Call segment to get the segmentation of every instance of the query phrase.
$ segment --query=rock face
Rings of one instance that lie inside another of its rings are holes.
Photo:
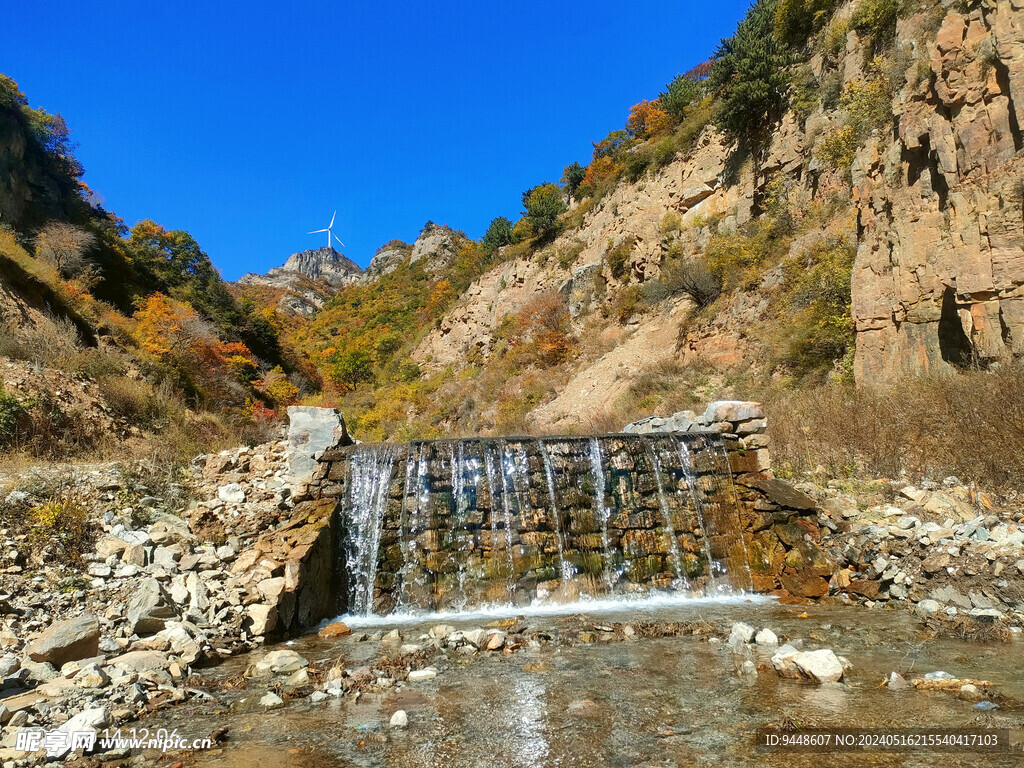
[[[428,273],[435,272],[447,266],[452,261],[466,236],[447,227],[428,222],[423,229],[413,245],[409,260],[411,264],[423,260]]]
[[[1024,143],[1024,30],[1019,3],[1005,1],[973,6],[966,14],[949,10],[927,55],[934,76],[902,91],[897,140],[889,149],[870,143],[859,155],[854,166],[854,193],[863,233],[858,250],[853,283],[853,312],[857,333],[856,371],[861,380],[895,372],[926,373],[978,362],[984,365],[1007,356],[1024,354],[1024,246],[1021,193],[1024,164],[1018,154]],[[912,19],[900,22],[899,37],[913,35]]]
[[[250,631],[252,635],[287,634],[311,627],[334,612],[337,593],[335,566],[335,501],[320,500],[297,505],[290,523],[261,537],[252,548],[241,553],[231,569],[246,586],[253,602],[248,606]]]
[[[337,409],[333,409],[304,406],[290,406],[288,410],[289,424],[287,438],[286,458],[288,467],[286,479],[293,487],[308,481],[317,465],[317,458],[328,448],[351,445],[353,441],[348,434],[343,416]]]
[[[285,290],[278,303],[278,311],[287,314],[309,315],[321,308],[330,296],[339,289],[359,282],[363,274],[362,270],[352,261],[332,248],[324,247],[291,254],[283,266],[270,269],[266,274],[247,273],[238,280],[241,285],[266,287]]]
[[[354,262],[332,248],[323,247],[295,253],[288,257],[284,265],[270,269],[266,274],[248,273],[239,279],[240,283],[250,285],[263,285],[280,288],[292,288],[300,276],[323,282],[336,289],[359,281],[362,271]]]
[[[48,662],[58,668],[67,662],[97,656],[100,636],[100,630],[97,618],[89,613],[77,618],[59,622],[49,627],[26,651],[29,658],[36,662]]]
[[[413,247],[399,240],[393,240],[380,248],[371,260],[361,278],[361,282],[365,283],[372,282],[387,274],[391,273],[402,264],[409,260]]]

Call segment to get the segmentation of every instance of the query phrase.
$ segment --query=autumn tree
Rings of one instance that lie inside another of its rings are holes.
[[[91,233],[69,224],[61,222],[52,222],[41,230],[35,240],[37,257],[53,266],[63,278],[87,277],[95,270],[87,255],[96,242],[96,237]]]
[[[160,358],[164,358],[189,351],[193,348],[195,338],[191,328],[199,319],[198,314],[188,305],[157,292],[146,298],[134,316],[136,321],[136,333],[143,348]]]
[[[373,380],[372,357],[368,352],[362,349],[351,349],[334,353],[329,361],[328,376],[337,386],[355,391],[360,383]]]
[[[639,139],[646,139],[668,127],[671,121],[668,114],[660,105],[658,101],[651,101],[643,100],[631,108],[627,126],[629,133]]]

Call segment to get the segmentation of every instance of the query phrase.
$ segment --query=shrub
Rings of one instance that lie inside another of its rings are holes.
[[[44,227],[36,237],[36,256],[52,265],[63,278],[83,277],[90,278],[95,269],[88,258],[88,253],[97,242],[94,234],[62,222],[53,222]]]
[[[34,549],[45,549],[52,546],[60,555],[77,561],[91,538],[92,532],[88,522],[87,508],[84,502],[67,493],[62,499],[54,499],[32,509],[28,515],[32,525],[30,536]]]
[[[718,232],[710,239],[704,254],[707,268],[722,281],[724,287],[732,287],[751,284],[760,273],[760,268],[769,258],[773,251],[773,235],[767,217],[761,217],[751,222],[742,230],[731,232]]]
[[[563,269],[567,269],[575,264],[586,245],[582,240],[574,239],[567,247],[559,249],[558,258],[559,266]]]
[[[958,374],[900,378],[878,383],[867,382],[855,387],[842,385],[768,391],[758,396],[765,402],[775,466],[789,465],[797,472],[812,471],[821,464],[831,471],[878,477],[899,478],[906,472],[906,482],[916,482],[919,477],[941,478],[954,475],[963,483],[975,482],[996,490],[1024,490],[1024,454],[1017,447],[1024,424],[1024,367],[1014,362],[992,372],[970,371]]]
[[[147,382],[132,379],[125,376],[105,376],[98,379],[96,383],[103,400],[114,416],[136,426],[151,428],[158,419],[165,415],[164,409],[154,390]]]
[[[881,59],[875,59],[869,69],[869,75],[866,79],[850,81],[843,89],[839,105],[847,112],[849,122],[862,137],[873,129],[885,127],[892,117],[892,86],[883,73],[884,63]]]
[[[782,291],[786,298],[783,315],[787,321],[784,340],[781,346],[780,362],[802,376],[817,372],[828,372],[854,348],[854,332],[851,311],[851,280],[856,247],[844,239],[823,242],[803,255],[784,261]]]
[[[675,211],[668,211],[663,216],[660,223],[660,230],[663,236],[669,237],[681,231],[682,227],[681,215]]]
[[[622,239],[617,245],[612,239],[609,239],[605,258],[612,276],[619,281],[628,277],[631,264],[630,258],[635,244],[635,238],[631,236]]]
[[[637,312],[640,307],[642,294],[642,288],[638,285],[632,285],[626,287],[619,291],[615,297],[612,307],[612,311],[616,319],[620,322],[624,322],[628,320]]]
[[[803,65],[795,70],[793,74],[791,96],[791,107],[794,114],[802,125],[819,104],[819,84],[812,71],[808,65]]]
[[[703,308],[711,304],[720,296],[723,286],[722,277],[711,270],[703,259],[685,259],[672,262],[667,265],[661,280],[671,294],[686,293],[694,302],[698,308]]]
[[[780,118],[786,106],[785,94],[789,78],[788,72],[789,56],[786,48],[776,40],[774,33],[775,0],[758,0],[739,24],[734,35],[723,41],[715,52],[711,71],[708,78],[709,85],[721,92],[715,120],[719,127],[726,133],[749,147],[757,145],[765,138],[767,129]]]
[[[895,36],[896,24],[900,9],[900,0],[861,0],[855,8],[850,19],[850,26],[861,34],[870,35],[876,43],[876,47],[889,41]]]
[[[372,360],[371,356],[367,351],[360,349],[350,349],[342,352],[337,352],[329,359],[328,376],[338,386],[355,391],[360,383],[373,380]]]
[[[26,411],[20,400],[14,395],[6,391],[1,381],[0,384],[0,447],[9,447],[16,439],[20,428],[26,415]]]
[[[817,152],[819,159],[827,166],[833,169],[848,169],[853,164],[860,141],[855,128],[851,125],[845,125],[828,132],[818,145]]]
[[[779,0],[775,13],[773,29],[776,39],[787,46],[798,48],[805,45],[811,33],[825,22],[833,9],[836,0]]]
[[[826,28],[820,39],[819,50],[823,58],[835,62],[840,54],[845,48],[850,25],[848,20],[833,20]]]

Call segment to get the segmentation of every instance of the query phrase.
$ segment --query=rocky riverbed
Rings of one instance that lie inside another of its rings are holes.
[[[627,613],[559,618],[503,615],[419,625],[395,623],[301,638],[266,655],[268,639],[294,628],[300,614],[323,596],[294,590],[319,535],[311,510],[293,502],[285,465],[284,441],[197,458],[185,476],[159,479],[128,466],[100,465],[49,470],[8,480],[0,534],[0,765],[9,768],[38,764],[45,757],[16,750],[19,731],[85,725],[94,729],[188,723],[190,737],[230,734],[225,745],[187,759],[229,762],[275,746],[305,718],[327,733],[354,728],[355,740],[291,734],[300,752],[328,764],[397,763],[430,747],[452,756],[438,764],[466,764],[467,756],[500,748],[484,735],[461,736],[446,719],[465,694],[479,708],[514,723],[520,702],[508,691],[544,689],[545,703],[546,763],[583,745],[580,724],[612,718],[602,701],[615,701],[623,722],[634,720],[655,731],[637,741],[649,750],[686,740],[675,715],[670,736],[657,736],[658,702],[641,704],[650,692],[689,702],[683,710],[705,717],[691,689],[705,691],[727,715],[737,741],[750,723],[769,724],[790,717],[782,703],[835,700],[832,723],[849,723],[862,715],[898,723],[905,706],[874,691],[883,680],[915,697],[916,721],[963,725],[988,720],[1018,727],[1016,701],[1024,697],[1016,670],[1024,608],[1024,517],[1013,499],[998,499],[950,478],[943,482],[807,482],[797,486],[817,502],[816,525],[776,525],[780,546],[764,557],[785,557],[777,603],[675,606],[654,611],[639,605]],[[68,558],[19,522],[60,488],[70,488],[88,515],[89,545],[80,560]],[[769,687],[780,705],[761,709],[719,699],[723,694]],[[158,756],[136,749],[89,757],[69,750],[67,759],[107,759],[144,764]],[[280,725],[258,740],[239,739],[268,710]],[[621,746],[615,763],[633,764],[640,758]],[[664,678],[664,663],[681,676],[676,683]],[[403,717],[402,709],[411,735],[395,736]],[[941,670],[954,680],[924,677]]]

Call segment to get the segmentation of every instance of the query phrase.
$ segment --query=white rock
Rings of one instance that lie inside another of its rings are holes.
[[[408,717],[406,711],[400,709],[395,712],[390,719],[390,726],[393,728],[405,728],[408,724]]]
[[[438,673],[436,669],[432,667],[428,667],[423,669],[411,671],[408,676],[408,680],[411,682],[419,682],[429,680],[435,678]]]
[[[730,641],[733,635],[740,637],[743,643],[748,643],[752,641],[755,635],[755,629],[750,625],[743,622],[737,622],[732,625],[730,635]]]
[[[821,650],[797,653],[792,660],[806,678],[821,682],[837,682],[842,679],[844,672],[843,665],[831,649],[819,649]]]
[[[755,635],[755,642],[759,645],[773,646],[778,645],[778,637],[770,628],[763,628]]]
[[[241,485],[237,483],[230,483],[218,488],[218,498],[226,503],[233,504],[239,504],[244,503],[246,499],[246,495]]]
[[[284,706],[284,702],[282,698],[274,693],[269,692],[259,699],[260,705],[267,709],[276,709]]]

